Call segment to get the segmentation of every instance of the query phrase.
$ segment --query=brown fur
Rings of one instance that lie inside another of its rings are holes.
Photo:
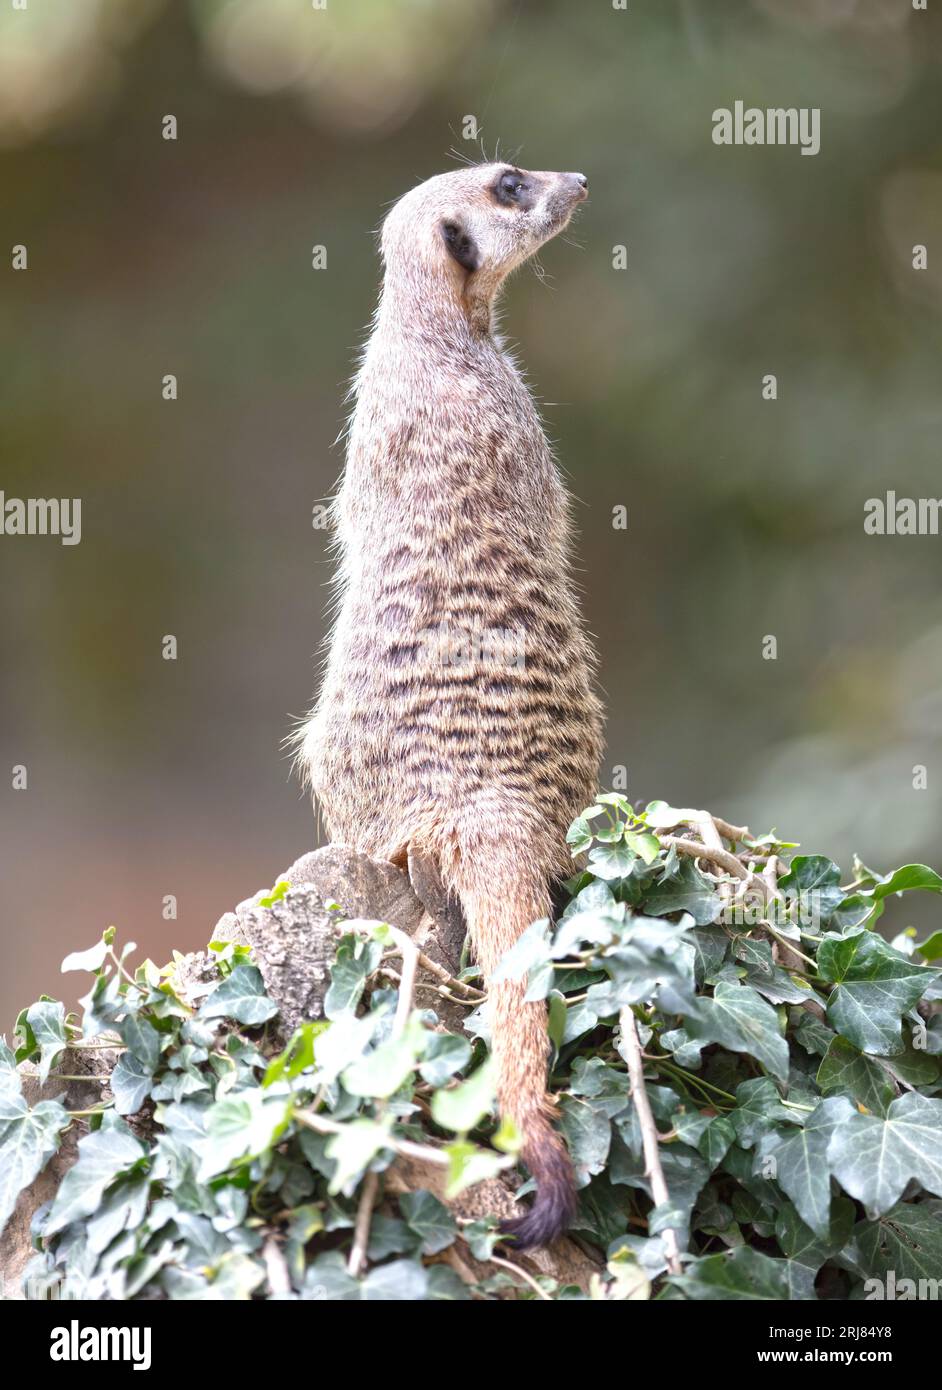
[[[532,920],[550,915],[550,881],[571,867],[563,837],[570,821],[594,796],[600,752],[602,710],[591,687],[594,658],[582,627],[570,571],[568,502],[529,391],[492,329],[494,301],[506,275],[561,229],[584,194],[582,176],[520,171],[522,206],[505,206],[493,190],[510,166],[480,165],[432,178],[402,198],[386,218],[382,238],[385,278],[373,329],[355,385],[345,473],[336,503],[340,604],[320,700],[301,734],[301,755],[332,839],[401,863],[410,848],[433,857],[446,887],[459,898],[485,978]],[[524,1157],[538,1184],[537,1202],[513,1231],[521,1245],[551,1240],[571,1214],[574,1195],[569,1157],[550,1123],[545,1090],[548,1045],[544,1004],[524,1002],[525,980],[494,982],[488,995],[501,1105],[525,1135]],[[485,658],[454,665],[426,637],[443,624],[450,634],[499,629],[525,632],[524,664]]]

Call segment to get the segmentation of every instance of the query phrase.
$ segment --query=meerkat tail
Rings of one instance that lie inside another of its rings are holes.
[[[500,959],[531,922],[550,913],[548,896],[542,893],[520,897],[500,890],[495,881],[489,893],[464,893],[460,895],[474,949],[488,982],[488,1007],[498,1078],[498,1100],[501,1114],[512,1119],[523,1139],[521,1157],[538,1185],[534,1201],[525,1215],[501,1224],[503,1233],[514,1238],[515,1249],[547,1245],[561,1233],[572,1220],[577,1206],[573,1168],[565,1144],[550,1122],[553,1108],[545,1086],[549,1047],[546,1005],[541,1001],[525,1001],[527,978],[489,980]]]
[[[551,1124],[552,1107],[546,1092],[545,1077],[548,1047],[546,1006],[542,1001],[524,1002],[526,979],[495,982],[488,991],[498,1067],[498,1097],[502,1115],[512,1117],[523,1138],[522,1158],[537,1184],[536,1196],[525,1215],[502,1223],[502,1234],[514,1237],[514,1247],[520,1249],[547,1245],[560,1235],[573,1219],[577,1203],[573,1168],[565,1144]]]

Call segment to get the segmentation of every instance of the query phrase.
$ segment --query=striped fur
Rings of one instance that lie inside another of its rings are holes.
[[[594,796],[601,743],[601,707],[593,690],[594,657],[581,622],[569,560],[571,525],[567,498],[529,390],[493,329],[494,301],[507,274],[565,226],[584,193],[579,176],[522,171],[527,207],[505,206],[493,192],[509,165],[479,165],[435,177],[407,194],[391,211],[383,227],[384,284],[372,332],[356,379],[344,477],[334,506],[339,549],[338,612],[319,700],[299,739],[302,760],[331,838],[402,864],[410,846],[434,858],[447,888],[459,897],[485,977],[532,920],[550,913],[550,881],[570,868],[564,838],[569,822]],[[524,981],[494,984],[490,1003],[501,1109],[515,1119],[525,1136],[524,1159],[539,1184],[536,1203],[511,1232],[519,1245],[543,1243],[558,1233],[573,1211],[572,1173],[564,1147],[551,1126],[546,1093],[547,1034],[544,1005],[523,1002]],[[485,644],[499,632],[510,634],[489,653]]]

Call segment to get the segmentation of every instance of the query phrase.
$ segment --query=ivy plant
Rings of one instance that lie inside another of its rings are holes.
[[[204,984],[180,987],[181,956],[162,968],[117,950],[111,928],[93,948],[69,955],[62,968],[92,975],[79,1018],[46,996],[19,1014],[11,1046],[0,1045],[0,1226],[73,1126],[80,1132],[77,1160],[35,1219],[31,1287],[65,1281],[71,1293],[94,1299],[493,1299],[842,1299],[863,1297],[888,1276],[938,1291],[942,1266],[942,931],[919,943],[910,929],[886,940],[882,919],[907,891],[942,893],[942,877],[921,864],[878,874],[856,860],[848,877],[830,859],[660,801],[639,809],[615,792],[585,811],[568,835],[579,864],[558,922],[534,922],[501,964],[504,974],[526,978],[528,998],[547,1001],[552,1053],[549,1082],[580,1190],[573,1233],[596,1260],[597,1274],[581,1289],[524,1271],[490,1219],[461,1220],[448,1202],[484,1177],[523,1181],[514,1127],[498,1120],[483,993],[472,968],[442,986],[468,1013],[463,1033],[446,1032],[435,1013],[402,996],[410,945],[393,924],[337,919],[336,953],[322,1018],[304,1023],[286,1040],[247,947],[213,942]],[[19,1064],[33,1062],[41,1078],[74,1075],[76,1054],[108,1045],[117,1057],[96,1105],[71,1113],[59,1099],[26,1103]],[[426,1160],[442,1177],[438,1196],[386,1181],[402,1154]],[[464,1283],[446,1259],[456,1242],[496,1272],[479,1284]],[[267,903],[281,902],[290,886],[279,882]]]

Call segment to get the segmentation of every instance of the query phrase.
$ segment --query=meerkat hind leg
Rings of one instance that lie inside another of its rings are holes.
[[[413,891],[427,912],[432,924],[425,942],[419,943],[425,951],[431,944],[438,948],[428,952],[434,957],[440,957],[439,962],[454,975],[460,971],[462,950],[466,934],[466,923],[460,902],[446,891],[434,858],[410,845],[407,858],[408,874]]]

